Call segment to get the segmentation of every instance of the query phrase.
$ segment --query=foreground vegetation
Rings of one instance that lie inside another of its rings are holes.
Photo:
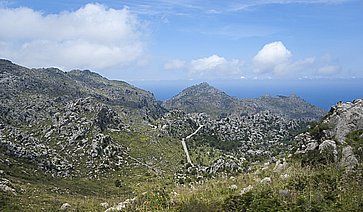
[[[40,175],[23,175],[27,170],[17,173],[15,166],[12,179],[18,191],[17,195],[0,195],[0,207],[2,211],[57,211],[63,203],[67,202],[72,206],[71,211],[105,211],[100,203],[106,202],[111,206],[116,205],[120,202],[136,197],[136,201],[128,205],[126,210],[133,211],[359,211],[363,206],[363,173],[361,163],[356,171],[347,173],[340,169],[334,164],[319,166],[308,166],[302,167],[297,160],[289,160],[289,167],[281,172],[273,171],[274,165],[257,165],[249,172],[233,177],[220,177],[203,182],[186,185],[175,185],[171,176],[158,176],[143,169],[134,169],[131,173],[125,170],[114,175],[93,180],[79,179],[56,179]],[[247,187],[252,189],[245,191],[242,195],[240,191]],[[271,180],[264,180],[267,176]]]

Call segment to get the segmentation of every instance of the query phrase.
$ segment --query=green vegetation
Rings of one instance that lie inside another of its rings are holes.
[[[324,135],[323,131],[326,130],[330,129],[331,128],[328,124],[320,122],[314,122],[312,123],[311,123],[309,132],[311,136],[317,140],[320,140]]]

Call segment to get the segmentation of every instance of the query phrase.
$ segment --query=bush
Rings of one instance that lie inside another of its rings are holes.
[[[121,188],[123,185],[121,181],[122,180],[116,179],[115,182],[115,186],[119,188]]]
[[[312,123],[309,131],[310,135],[317,140],[319,140],[324,136],[324,132],[322,131],[327,130],[331,128],[328,124],[324,123]]]
[[[353,131],[349,133],[346,137],[346,141],[349,145],[353,147],[353,149],[354,153],[358,156],[360,160],[363,160],[363,130],[356,130],[358,131]]]

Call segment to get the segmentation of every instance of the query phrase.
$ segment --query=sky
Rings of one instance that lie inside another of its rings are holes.
[[[81,1],[9,0],[0,2],[0,57],[28,67],[56,67],[66,71],[74,69],[86,69],[94,71],[109,78],[129,81],[136,80],[169,80],[268,79],[315,79],[338,78],[363,78],[363,1],[359,0],[254,0],[237,1],[197,0],[129,0]]]

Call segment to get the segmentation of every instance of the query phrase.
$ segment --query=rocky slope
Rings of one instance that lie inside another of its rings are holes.
[[[180,109],[188,113],[200,113],[204,112],[214,117],[225,117],[232,114],[243,115],[249,115],[268,110],[272,113],[280,115],[290,119],[297,119],[312,120],[319,119],[324,114],[323,110],[308,103],[295,95],[287,96],[275,96],[277,97],[266,96],[254,99],[240,99],[232,97],[221,91],[211,86],[207,83],[200,83],[202,84],[195,85],[186,89],[171,99],[164,102],[164,106],[169,109]]]
[[[16,65],[6,60],[0,60],[0,145],[7,154],[20,159],[24,159],[37,166],[44,171],[55,176],[81,176],[85,175],[92,176],[125,166],[135,161],[127,154],[127,148],[112,140],[110,136],[105,135],[104,132],[112,131],[129,132],[129,123],[144,121],[148,122],[161,116],[166,111],[155,99],[151,93],[134,87],[124,82],[118,81],[111,81],[95,73],[77,70],[66,72],[54,68],[42,69],[30,69]]]
[[[308,164],[329,163],[335,163],[340,164],[340,166],[348,171],[356,168],[363,159],[363,99],[357,99],[352,102],[342,103],[340,102],[331,108],[330,112],[316,125],[311,127],[310,131],[297,135],[294,142],[297,142],[297,146],[295,154],[303,158],[303,162]]]
[[[57,105],[61,105],[68,101],[80,98],[93,97],[98,101],[111,106],[119,106],[130,112],[134,112],[138,113],[145,118],[152,117],[158,117],[165,111],[155,99],[152,93],[142,90],[120,81],[110,81],[95,73],[88,71],[77,71],[64,72],[58,69],[53,68],[41,69],[30,69],[16,65],[6,60],[0,60],[0,101],[0,112],[2,120],[7,122],[12,121],[26,121],[26,116],[34,116],[28,119],[36,120],[41,117],[33,117],[41,113],[41,108],[48,108]],[[39,115],[44,117],[44,114]]]
[[[188,113],[207,113],[213,115],[225,115],[232,112],[237,112],[238,106],[237,99],[229,96],[225,93],[211,86],[207,83],[200,83],[202,84],[195,85],[185,89],[177,95],[171,99],[164,102],[164,106],[169,109],[180,109]]]

